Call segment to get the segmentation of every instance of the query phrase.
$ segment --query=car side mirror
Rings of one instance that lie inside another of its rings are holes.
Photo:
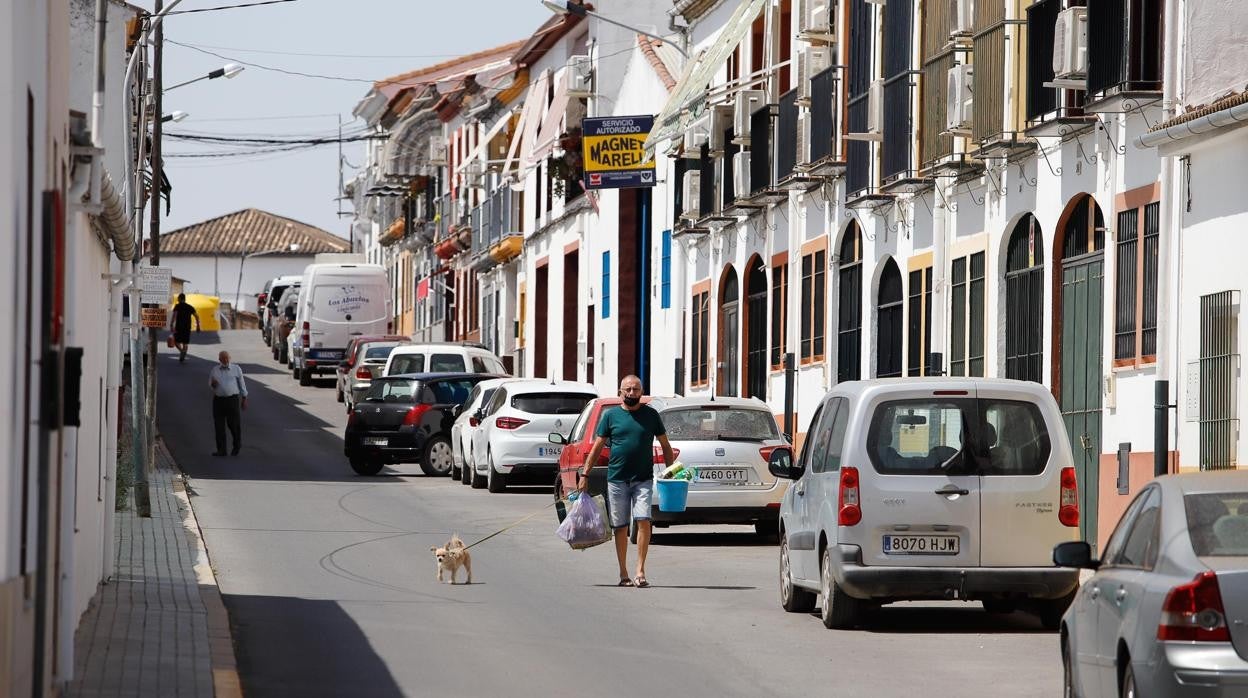
[[[1058,544],[1053,551],[1053,561],[1056,566],[1063,567],[1094,570],[1100,567],[1100,561],[1093,558],[1090,544],[1083,541],[1070,541]]]
[[[777,447],[771,454],[768,461],[768,469],[771,474],[779,478],[793,480],[798,479],[802,473],[800,468],[794,465],[792,451],[786,447]]]
[[[563,434],[557,433],[548,433],[548,441],[553,444],[566,445],[567,443],[567,438]]]
[[[463,409],[463,405],[462,404],[456,405],[452,408],[451,413],[452,411],[452,416],[458,418],[462,413]]]

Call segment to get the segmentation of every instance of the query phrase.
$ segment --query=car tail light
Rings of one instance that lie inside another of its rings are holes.
[[[840,477],[838,501],[838,524],[844,526],[855,526],[862,520],[862,514],[860,506],[859,479],[857,467],[841,467],[840,472]]]
[[[658,446],[653,446],[653,464],[665,464],[662,448]],[[672,447],[673,461],[679,458],[680,450]]]
[[[1068,527],[1075,527],[1079,525],[1080,515],[1078,503],[1078,489],[1075,468],[1071,467],[1063,467],[1060,473],[1060,492],[1058,516],[1061,523]]]
[[[476,427],[480,424],[480,420],[476,417],[470,417],[468,423],[470,427]]]
[[[1212,571],[1205,571],[1197,575],[1192,582],[1172,588],[1163,603],[1161,618],[1157,632],[1157,639],[1165,641],[1206,642],[1227,642],[1231,640],[1216,574]]]
[[[260,293],[257,300],[258,308],[263,309],[266,304],[267,300],[267,293]]]
[[[301,336],[301,345],[305,350],[310,348],[310,324],[307,320],[302,323]]]
[[[370,380],[372,379],[372,374],[369,368],[361,366],[355,370],[355,376],[357,379]]]
[[[417,404],[410,408],[406,414],[403,421],[403,426],[412,426],[418,424],[422,416],[433,407],[428,404]]]
[[[529,420],[522,419],[511,417],[499,417],[496,421],[496,426],[499,428],[509,430],[515,429],[529,423]]]

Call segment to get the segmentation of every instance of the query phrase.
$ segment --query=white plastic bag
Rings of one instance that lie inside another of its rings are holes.
[[[584,549],[604,543],[611,537],[605,514],[605,502],[601,495],[592,497],[582,492],[572,503],[564,520],[556,530],[557,535],[575,549]]]

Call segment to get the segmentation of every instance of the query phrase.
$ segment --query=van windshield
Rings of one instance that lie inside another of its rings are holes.
[[[868,453],[874,467],[881,474],[912,475],[950,475],[954,474],[1005,475],[1036,475],[1043,472],[1049,459],[1051,444],[1046,425],[1037,405],[1020,401],[960,399],[917,399],[885,402],[876,408],[868,433]]]
[[[385,300],[388,292],[385,287],[374,283],[362,284],[360,278],[345,276],[326,276],[318,278],[312,292],[313,319],[331,322],[340,322],[363,323],[374,322],[386,319],[386,309]]]

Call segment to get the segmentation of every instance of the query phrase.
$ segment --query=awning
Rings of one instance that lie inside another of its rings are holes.
[[[750,30],[750,26],[762,9],[766,0],[746,0],[740,3],[714,42],[689,62],[667,102],[655,120],[653,128],[644,145],[647,155],[651,155],[658,143],[673,137],[686,129],[692,117],[689,110],[696,108],[713,76],[725,63],[729,56]]]
[[[509,111],[500,118],[490,129],[483,138],[479,139],[475,147],[468,154],[456,168],[456,173],[463,171],[467,165],[477,159],[481,154],[483,150],[487,150],[489,144],[506,125],[508,124],[512,117],[512,113]],[[488,160],[488,151],[485,159]]]
[[[544,118],[535,144],[527,159],[531,163],[535,163],[548,156],[551,152],[563,129],[563,122],[567,109],[569,96],[567,91],[569,69],[565,69],[564,74],[559,78],[550,77],[556,81],[553,98]]]
[[[531,84],[525,98],[520,121],[514,133],[503,170],[504,175],[510,172],[517,157],[523,163],[527,163],[526,147],[531,149],[536,138],[537,130],[542,114],[541,110],[544,106],[549,70],[544,72]],[[527,168],[528,164],[521,164]]]
[[[398,217],[392,222],[377,242],[382,245],[389,245],[401,239],[404,233],[405,222],[403,217]]]

